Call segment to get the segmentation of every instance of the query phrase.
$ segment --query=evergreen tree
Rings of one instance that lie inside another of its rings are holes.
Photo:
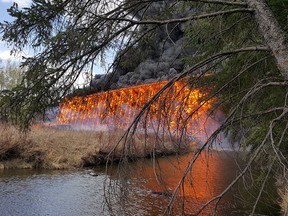
[[[35,56],[27,58],[23,63],[27,70],[24,75],[24,83],[8,92],[1,93],[1,107],[9,110],[8,114],[13,121],[20,123],[24,127],[28,127],[36,112],[43,112],[54,100],[58,101],[65,96],[81,72],[93,67],[95,61],[104,56],[106,51],[113,49],[120,54],[114,63],[114,71],[122,57],[125,61],[125,53],[133,52],[137,46],[141,47],[149,39],[159,35],[159,28],[184,26],[186,39],[186,48],[196,50],[184,60],[187,69],[170,80],[145,106],[134,122],[135,127],[144,112],[160,95],[176,81],[198,73],[199,77],[188,80],[189,85],[196,86],[211,85],[215,87],[203,101],[204,104],[212,97],[218,97],[213,108],[225,110],[227,117],[220,128],[212,136],[209,141],[213,140],[221,131],[229,132],[235,140],[240,140],[242,146],[252,146],[246,168],[239,175],[231,185],[235,184],[247,171],[253,162],[257,161],[261,166],[263,177],[260,182],[264,186],[267,182],[267,176],[278,175],[287,183],[285,171],[287,167],[288,115],[287,99],[288,73],[287,19],[288,1],[271,0],[267,1],[261,0],[232,1],[218,0],[162,1],[144,0],[127,1],[65,0],[34,0],[30,8],[19,9],[15,3],[8,11],[15,21],[2,23],[1,28],[3,39],[13,46],[15,52],[31,46],[38,51]],[[195,155],[195,159],[212,142],[208,142]],[[260,199],[256,198],[252,210],[253,215]],[[161,8],[157,14],[152,9],[156,3]],[[188,165],[187,170],[192,168],[194,160]],[[262,186],[257,197],[262,195],[263,190]],[[224,193],[214,199],[219,201]],[[206,73],[213,74],[212,76],[202,76]],[[172,39],[168,31],[166,37]],[[129,69],[136,66],[126,65]],[[169,204],[173,204],[174,195]],[[180,189],[176,187],[175,194]],[[171,208],[167,208],[167,214]]]

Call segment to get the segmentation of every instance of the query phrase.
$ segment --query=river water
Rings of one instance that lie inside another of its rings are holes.
[[[91,170],[58,171],[32,170],[0,170],[0,215],[22,216],[47,216],[76,216],[113,215],[147,215],[162,215],[171,199],[171,192],[177,185],[187,164],[191,161],[192,153],[188,155],[164,157],[157,160],[148,159],[120,166],[101,167]],[[189,179],[183,183],[177,196],[173,210],[173,215],[180,215],[184,211],[187,215],[195,213],[198,208],[210,199],[223,191],[239,171],[239,160],[235,160],[235,154],[231,152],[212,152],[202,154],[189,175]],[[241,186],[237,186],[220,200],[216,215],[248,215],[245,195],[240,195]],[[271,215],[277,215],[277,210],[262,203],[263,209],[262,214]],[[214,204],[204,210],[201,215],[212,215]],[[91,176],[92,171],[98,176]]]

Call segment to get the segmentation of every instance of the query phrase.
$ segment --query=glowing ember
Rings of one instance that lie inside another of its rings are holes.
[[[67,124],[76,126],[80,129],[102,130],[104,125],[107,129],[115,128],[126,129],[131,124],[135,117],[148,100],[152,98],[159,89],[165,85],[168,81],[163,82],[148,84],[115,90],[81,97],[77,96],[72,98],[66,98],[65,102],[60,105],[60,112],[57,121],[60,124]],[[139,124],[139,128],[157,129],[174,133],[179,130],[185,128],[188,134],[193,134],[195,130],[199,131],[200,123],[204,121],[205,112],[211,107],[209,103],[202,104],[202,106],[196,113],[192,115],[200,105],[199,101],[205,94],[199,89],[192,89],[181,82],[176,82],[174,86],[166,90],[158,100],[153,103],[142,119]]]

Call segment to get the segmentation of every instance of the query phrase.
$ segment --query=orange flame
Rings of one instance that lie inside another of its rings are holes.
[[[64,102],[60,105],[60,111],[57,121],[61,124],[77,125],[81,129],[89,128],[96,130],[104,126],[111,128],[117,128],[124,129],[128,128],[141,109],[168,81],[147,84],[126,88],[90,95],[83,97],[78,96],[71,98],[66,98]],[[153,102],[149,110],[145,113],[144,117],[138,125],[143,128],[154,128],[168,130],[174,132],[184,128],[190,134],[194,132],[196,121],[199,126],[199,118],[205,114],[211,103],[202,103],[198,101],[207,94],[198,89],[192,89],[182,82],[176,82],[173,86],[164,92],[157,101]]]

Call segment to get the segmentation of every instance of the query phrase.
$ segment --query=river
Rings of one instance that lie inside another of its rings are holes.
[[[90,170],[58,171],[36,170],[0,170],[0,215],[22,216],[55,216],[78,216],[111,215],[111,209],[116,215],[140,215],[161,215],[169,203],[172,189],[177,185],[183,171],[191,159],[192,153],[188,155],[163,157],[156,160],[148,159],[120,166],[110,166],[106,173],[106,167],[98,167],[92,171],[98,175],[93,177]],[[194,213],[202,204],[223,191],[239,171],[239,160],[235,160],[235,154],[231,152],[218,152],[203,153],[189,174],[190,180],[186,181],[176,197],[176,203],[173,209],[173,215],[180,215],[181,209],[188,215]],[[245,194],[238,193],[242,187],[238,185],[221,200],[217,209],[217,215],[223,216],[228,215],[248,215]],[[259,213],[269,215],[277,215],[278,210],[263,203]],[[205,209],[201,215],[212,215],[214,209],[213,206]],[[107,200],[111,208],[106,205]],[[185,207],[181,206],[185,202]]]

